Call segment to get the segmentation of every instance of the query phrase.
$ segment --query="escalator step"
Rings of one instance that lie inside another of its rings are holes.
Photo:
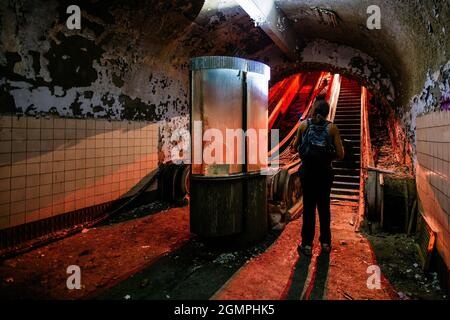
[[[357,202],[359,201],[359,195],[357,196],[339,195],[340,194],[331,194],[331,199],[340,200],[344,200],[348,201]]]
[[[360,185],[359,182],[350,182],[336,181],[336,179],[333,183],[333,187],[336,188],[340,189],[344,189],[359,190]]]
[[[332,188],[331,191],[332,194],[347,195],[359,195],[359,190],[346,189],[336,188]]]

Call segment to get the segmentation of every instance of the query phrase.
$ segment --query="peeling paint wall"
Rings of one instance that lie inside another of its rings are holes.
[[[414,95],[421,89],[427,70],[436,70],[439,66],[447,61],[450,48],[450,43],[448,35],[449,29],[450,8],[447,1],[423,0],[403,0],[397,1],[375,0],[362,0],[358,1],[346,0],[339,1],[313,0],[298,1],[292,0],[275,0],[276,4],[284,11],[291,22],[294,32],[307,43],[315,38],[319,38],[351,47],[365,52],[375,58],[389,71],[397,92],[397,104],[406,106],[410,99]],[[368,17],[367,8],[373,4],[380,8],[380,17],[381,29],[368,29],[366,25]],[[330,15],[334,15],[334,23],[328,23]]]
[[[419,195],[426,220],[437,234],[437,250],[447,265],[450,266],[450,183],[450,169],[449,164],[450,156],[450,60],[433,72],[428,72],[422,91],[411,99],[411,110],[403,115],[402,121],[407,124],[411,124],[409,132],[415,132],[413,136],[409,137],[413,142],[413,154]]]
[[[395,95],[394,86],[390,76],[386,69],[375,59],[369,55],[359,50],[347,46],[329,42],[324,40],[316,40],[309,43],[303,48],[299,57],[299,61],[295,63],[284,62],[272,63],[272,70],[275,74],[275,77],[280,78],[297,70],[312,69],[318,69],[329,70],[356,78],[375,93],[387,104],[395,102]]]
[[[82,9],[81,31],[69,31],[66,26],[66,8],[73,1],[12,0],[0,1],[0,229],[10,228],[116,200],[125,195],[160,163],[168,160],[172,144],[171,134],[176,128],[187,127],[189,110],[187,56],[178,56],[174,62],[166,51],[199,12],[202,3],[156,1],[75,1]]]
[[[204,55],[232,55],[261,61],[271,66],[273,82],[291,72],[313,68],[325,68],[358,78],[383,100],[391,104],[397,96],[394,90],[396,86],[385,67],[374,57],[367,53],[343,44],[339,44],[321,39],[304,39],[298,62],[293,64],[253,22],[235,1],[208,0],[197,17],[203,3],[185,1],[181,7],[178,2],[150,1],[133,2],[128,5],[107,2],[81,1],[82,15],[82,30],[70,32],[65,26],[67,2],[46,1],[30,0],[4,2],[1,7],[2,23],[0,66],[3,75],[0,79],[1,112],[34,116],[54,114],[58,116],[79,118],[90,117],[114,120],[161,121],[161,128],[165,133],[161,135],[160,160],[167,160],[173,143],[168,133],[176,129],[173,124],[188,123],[188,62],[190,57]],[[320,20],[320,15],[314,14],[312,18]],[[330,28],[337,27],[331,24],[324,24]]]
[[[450,110],[450,59],[446,64],[442,65],[439,69],[433,72],[429,71],[426,78],[422,91],[411,99],[411,107],[410,114],[413,128],[415,128],[416,116],[443,110]],[[404,116],[409,116],[409,113]]]
[[[449,45],[444,22],[449,10],[438,3],[411,3],[407,6],[375,1],[382,8],[382,30],[369,32],[365,26],[367,0],[351,7],[348,1],[330,4],[326,1],[311,1],[304,3],[289,1],[276,1],[277,5],[284,11],[301,38],[299,61],[292,63],[253,22],[234,0],[207,0],[203,7],[203,1],[132,1],[126,4],[114,1],[78,1],[82,11],[82,30],[70,31],[65,27],[66,9],[69,1],[12,1],[1,2],[0,85],[1,113],[31,115],[53,115],[79,118],[90,117],[114,120],[162,121],[161,128],[166,132],[174,131],[172,124],[183,122],[187,126],[188,120],[178,121],[170,119],[188,116],[188,62],[190,57],[202,55],[232,55],[261,61],[271,66],[273,82],[292,72],[312,68],[328,68],[359,79],[384,101],[392,105],[409,139],[413,142],[415,105],[403,102],[409,101],[423,69],[436,70],[434,57],[441,61]],[[161,143],[161,152],[167,156],[172,144],[169,135],[164,133]],[[414,13],[420,13],[420,24],[415,20]],[[409,47],[410,57],[404,54]]]
[[[159,163],[170,159],[171,148],[178,143],[171,138],[175,130],[189,127],[189,76],[188,64],[191,57],[205,55],[230,55],[261,61],[271,66],[272,84],[289,74],[308,69],[328,69],[360,80],[389,107],[389,124],[392,138],[404,154],[415,159],[415,120],[418,115],[449,108],[449,63],[450,43],[449,36],[450,6],[446,6],[445,1],[385,1],[381,0],[343,1],[310,0],[306,1],[280,0],[275,2],[285,13],[295,33],[299,38],[298,61],[292,62],[233,0],[212,0],[200,1],[178,0],[131,0],[126,2],[102,0],[61,1],[51,0],[6,0],[0,2],[0,115],[49,118],[100,118],[110,121],[157,122]],[[70,31],[65,27],[67,5],[77,3],[82,10],[82,30]],[[382,30],[369,31],[365,25],[367,17],[366,8],[373,3],[382,8]]]
[[[131,2],[129,6],[109,1],[81,1],[82,17],[82,28],[78,31],[69,31],[65,25],[67,1],[3,1],[0,5],[1,26],[0,45],[0,113],[33,116],[50,116],[80,118],[102,118],[110,120],[151,121],[169,121],[174,117],[188,114],[187,70],[173,67],[162,50],[182,29],[191,23],[192,11],[201,7],[189,4],[182,6],[162,1],[149,1]]]
[[[398,145],[410,144],[407,151],[414,165],[417,159],[416,140],[416,119],[420,116],[450,109],[450,59],[447,63],[441,66],[434,72],[428,71],[421,92],[412,97],[408,106],[404,107],[404,111],[398,115],[398,119],[395,125],[391,131],[392,140]],[[393,120],[391,116],[391,122]]]

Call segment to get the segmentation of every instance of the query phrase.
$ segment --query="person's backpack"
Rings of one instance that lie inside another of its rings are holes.
[[[302,161],[317,166],[329,166],[334,157],[336,152],[330,136],[328,128],[331,122],[327,121],[321,122],[323,123],[314,124],[310,118],[307,121],[308,126],[302,136],[302,142],[298,150]]]

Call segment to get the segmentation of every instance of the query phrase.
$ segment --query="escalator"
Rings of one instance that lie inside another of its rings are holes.
[[[280,115],[274,123],[273,127],[279,129],[280,141],[284,139],[301,118],[303,114],[307,107],[310,98],[321,73],[319,72],[312,72],[310,73],[305,73],[302,78],[303,78],[302,84],[299,89],[296,93],[291,103],[284,113]]]
[[[333,76],[324,72],[301,73],[299,80],[299,87],[295,95],[287,95],[283,90],[293,89],[293,84],[296,79],[292,77],[286,79],[281,83],[277,84],[276,93],[272,93],[270,103],[270,114],[269,129],[279,129],[280,143],[269,151],[269,157],[279,160],[280,170],[268,179],[269,200],[285,205],[291,218],[298,215],[302,208],[301,199],[302,192],[298,174],[301,161],[298,155],[290,152],[289,147],[294,139],[301,120],[308,118],[311,114],[313,105],[319,92],[323,90],[323,79],[332,78],[327,90],[327,100],[330,105],[330,113],[329,120],[335,123],[338,127],[345,145],[346,155],[342,161],[333,161],[333,169],[335,177],[332,188],[331,198],[356,202],[359,200],[360,178],[361,93],[361,86],[356,82],[337,75]],[[289,106],[283,105],[283,101],[275,99],[282,99],[289,96]]]
[[[269,129],[278,129],[280,134],[280,142],[269,151],[269,157],[271,161],[275,160],[279,160],[279,170],[268,178],[268,195],[269,201],[273,204],[277,204],[285,209],[285,217],[281,220],[286,221],[294,219],[300,216],[302,209],[302,196],[300,178],[298,174],[298,170],[301,163],[298,154],[294,154],[290,152],[289,148],[295,137],[300,121],[308,117],[312,109],[313,104],[325,77],[330,74],[322,72],[311,72],[293,76],[284,80],[281,85],[276,85],[277,94],[268,95],[274,99],[269,101],[269,108],[270,112],[269,121]],[[283,90],[293,90],[295,87],[295,91],[288,94],[279,92]],[[286,100],[276,101],[276,97]],[[289,104],[285,103],[288,99]]]
[[[319,92],[325,78],[329,76],[329,73],[324,72],[320,73],[306,73],[302,76],[299,87],[292,97],[288,105],[284,107],[285,111],[284,112],[274,109],[269,114],[269,136],[272,132],[271,129],[279,129],[279,143],[271,148],[269,152],[269,157],[277,157],[280,161],[280,165],[291,163],[291,155],[288,148],[294,139],[301,120],[306,119],[311,111],[316,97]],[[273,100],[271,103],[278,106],[282,103]],[[287,79],[292,79],[293,76]]]
[[[361,86],[356,82],[343,78],[334,120],[339,130],[346,149],[346,157],[341,161],[333,161],[333,169],[335,176],[332,188],[331,198],[340,200],[359,201],[360,175],[360,147],[361,125]]]

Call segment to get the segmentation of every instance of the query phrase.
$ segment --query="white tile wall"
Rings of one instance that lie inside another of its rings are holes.
[[[127,192],[141,179],[158,165],[158,125],[154,123],[117,121],[52,118],[47,119],[43,118],[0,116],[0,229],[6,228],[114,200]]]
[[[450,266],[450,111],[444,111],[440,112],[434,112],[417,118],[416,138],[417,154],[417,183],[419,195],[423,206],[426,219],[437,233],[437,247],[441,254],[444,258],[448,266]]]

